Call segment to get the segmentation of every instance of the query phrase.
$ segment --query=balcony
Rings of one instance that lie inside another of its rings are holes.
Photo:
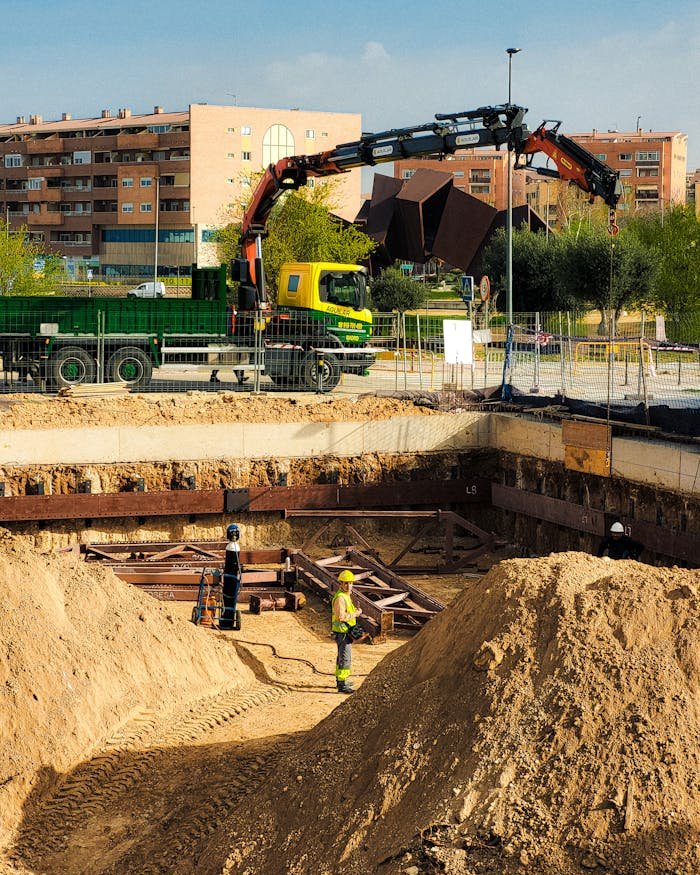
[[[35,155],[58,154],[64,152],[64,140],[60,138],[52,138],[48,139],[27,140],[23,144],[28,155]]]
[[[30,228],[42,226],[61,226],[64,222],[64,216],[59,212],[50,212],[43,210],[38,213],[31,213],[26,216],[27,223]]]
[[[141,133],[137,134],[119,134],[116,138],[117,144],[116,148],[120,150],[135,150],[139,151],[156,149],[159,144],[159,135],[152,133]]]

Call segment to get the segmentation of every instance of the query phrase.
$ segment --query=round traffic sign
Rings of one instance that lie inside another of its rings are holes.
[[[481,279],[479,286],[479,291],[482,302],[486,302],[490,296],[490,281],[488,276],[484,275]]]

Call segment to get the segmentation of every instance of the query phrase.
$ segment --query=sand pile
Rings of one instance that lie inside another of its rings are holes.
[[[632,562],[607,562],[577,552],[530,560],[502,562],[410,642],[387,657],[359,691],[303,739],[294,758],[215,834],[205,857],[198,862],[198,873],[379,873],[418,872],[569,873],[694,873],[700,870],[700,575],[693,571],[659,569]]]
[[[381,420],[399,416],[415,415],[420,416],[433,415],[434,411],[416,405],[410,401],[366,395],[354,399],[344,398],[319,400],[319,396],[309,395],[302,400],[269,396],[258,397],[232,392],[211,393],[201,392],[189,392],[170,395],[129,395],[118,398],[111,397],[57,398],[34,395],[19,395],[0,401],[4,429],[36,429],[150,425],[248,423],[331,422]]]
[[[109,569],[88,566],[70,556],[39,556],[24,542],[0,532],[0,845],[7,840],[9,831],[16,825],[23,801],[32,790],[50,789],[54,775],[81,761],[121,723],[145,710],[162,708],[218,688],[254,683],[253,674],[240,662],[233,648],[214,640],[208,632],[172,615],[169,607],[119,581]]]

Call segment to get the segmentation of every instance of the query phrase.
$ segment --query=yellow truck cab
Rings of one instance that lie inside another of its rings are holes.
[[[359,346],[366,343],[372,333],[372,313],[367,307],[367,270],[360,265],[323,262],[308,263],[286,263],[282,265],[279,276],[277,305],[280,312],[293,311],[297,317],[304,311],[309,321],[323,322],[327,334],[334,336],[342,346]]]

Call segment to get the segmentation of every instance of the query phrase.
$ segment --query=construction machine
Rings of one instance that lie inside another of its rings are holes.
[[[372,316],[366,305],[365,271],[360,265],[308,264],[284,264],[278,284],[277,306],[273,312],[268,302],[262,255],[262,242],[273,205],[285,192],[298,190],[314,177],[328,177],[366,166],[373,166],[406,158],[446,156],[464,149],[484,147],[505,148],[515,153],[515,168],[570,181],[593,198],[600,197],[614,211],[622,191],[617,173],[582,147],[559,132],[560,122],[545,121],[532,133],[524,123],[527,108],[510,103],[445,114],[437,114],[434,121],[415,126],[365,134],[360,139],[317,154],[284,157],[266,169],[243,216],[240,239],[241,257],[232,264],[232,277],[240,283],[238,312],[255,311],[266,313],[266,372],[276,381],[289,371],[289,353],[281,339],[298,345],[300,385],[315,384],[318,375],[335,386],[342,371],[360,372],[373,361],[372,355],[361,350],[372,335]],[[557,168],[534,166],[533,159],[536,153],[544,153]],[[317,374],[318,361],[325,368],[324,374]],[[335,287],[342,289],[340,296],[335,294]]]

